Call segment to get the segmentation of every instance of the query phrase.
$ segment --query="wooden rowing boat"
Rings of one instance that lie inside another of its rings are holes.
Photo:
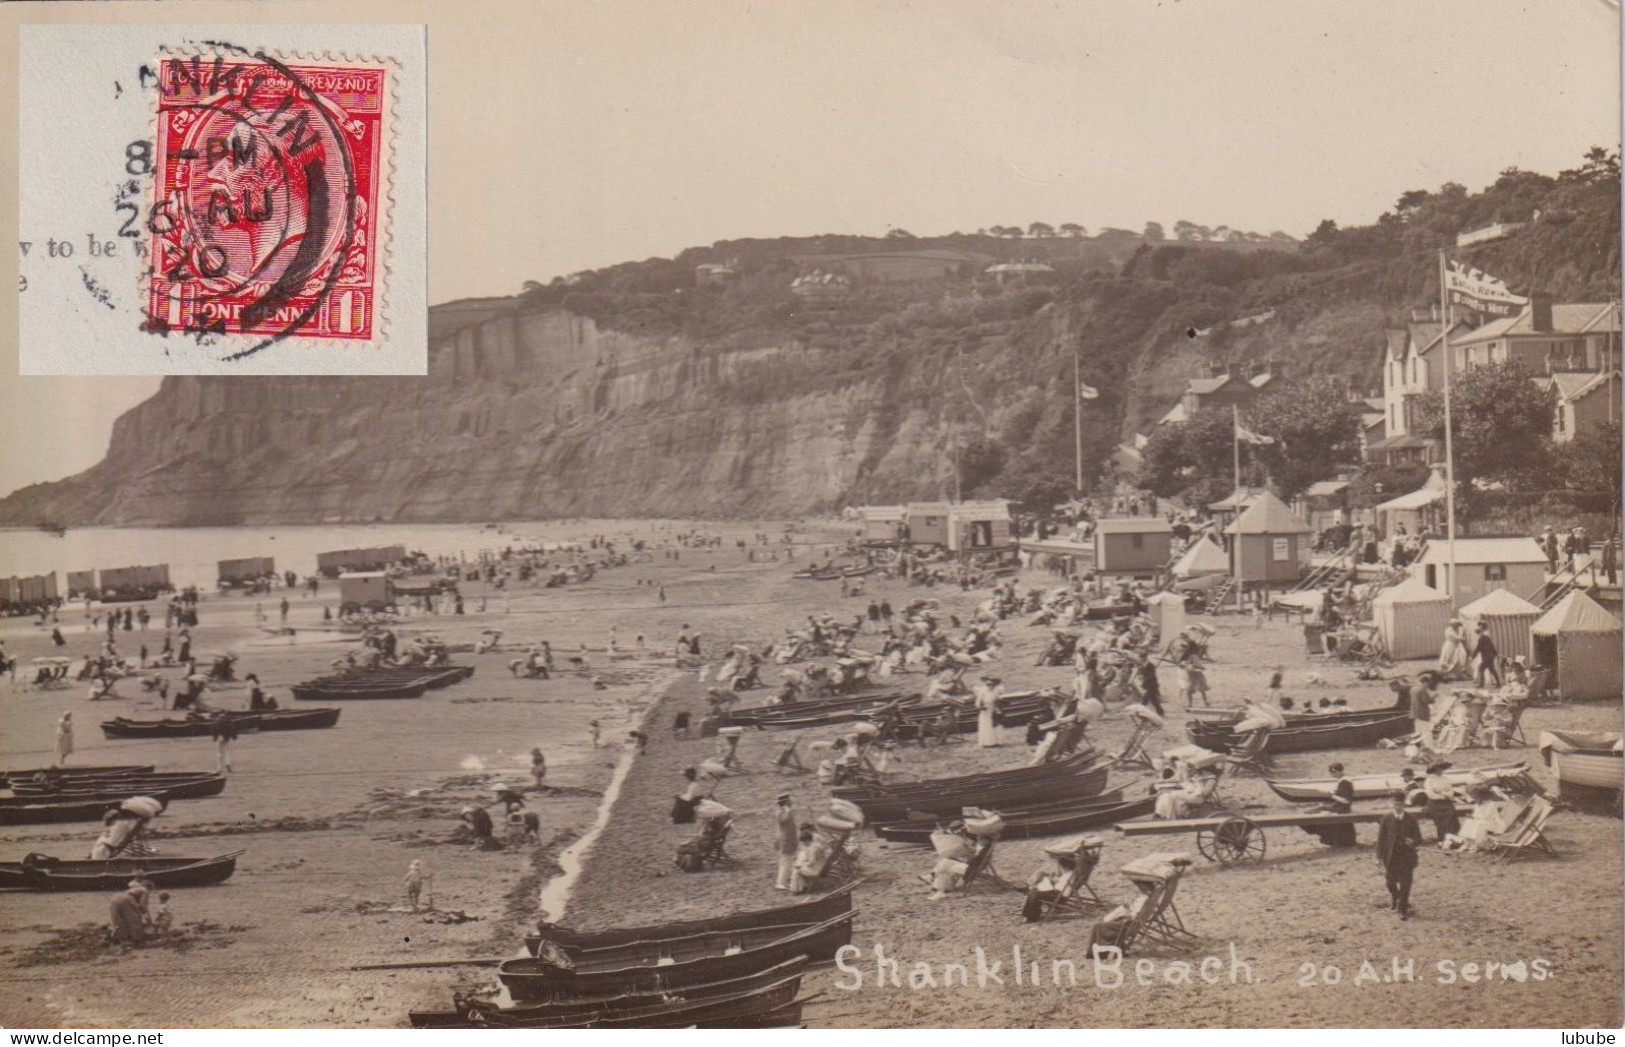
[[[156,888],[196,887],[222,883],[234,873],[236,860],[244,851],[239,850],[211,858],[117,858],[105,860],[63,860],[34,854],[20,862],[0,862],[0,889],[39,891],[120,891],[138,874],[146,876]]]
[[[1543,761],[1553,770],[1558,780],[1560,797],[1588,805],[1599,802],[1615,810],[1625,786],[1625,752],[1619,748],[1621,737],[1620,733],[1542,731],[1538,742]]]
[[[532,956],[536,955],[544,937],[572,954],[672,937],[680,937],[709,932],[730,931],[763,926],[809,926],[852,911],[852,891],[859,881],[852,881],[814,898],[794,904],[728,914],[723,916],[649,926],[583,932],[547,924],[541,926],[538,934],[526,936],[525,945]]]
[[[763,927],[704,934],[652,946],[628,959],[623,953],[602,962],[586,957],[568,968],[530,957],[505,961],[498,969],[498,977],[515,1000],[526,1001],[566,999],[585,994],[663,987],[675,989],[751,973],[800,955],[814,963],[831,959],[839,947],[850,942],[854,910],[817,924],[801,927]]]
[[[1367,747],[1385,738],[1395,738],[1414,733],[1414,723],[1407,713],[1385,710],[1329,724],[1291,725],[1271,730],[1264,751],[1273,754]],[[1188,733],[1195,744],[1214,751],[1226,752],[1242,743],[1246,735],[1234,733],[1225,725],[1216,726],[1194,722],[1186,724]]]
[[[689,1026],[727,1027],[727,1022],[759,1016],[790,1006],[798,993],[803,974],[798,970],[757,986],[724,994],[666,1000],[617,1010],[580,1012],[522,1017],[513,1009],[471,1011],[467,1017],[474,1025],[508,1028],[551,1029],[591,1028],[679,1028]]]
[[[39,768],[31,769],[0,771],[0,785],[15,788],[15,783],[33,780],[38,776],[54,776],[63,780],[73,780],[103,777],[117,777],[132,774],[148,773],[154,771],[154,765],[105,765],[101,766]]]
[[[230,721],[237,732],[299,730],[328,728],[337,724],[341,710],[337,708],[298,710],[274,710],[258,712],[225,711],[216,715],[140,720],[118,717],[100,724],[106,738],[171,738],[212,736],[222,720]]]
[[[160,788],[166,785],[209,776],[215,772],[200,771],[131,773],[101,777],[20,780],[12,784],[11,791],[18,796],[34,796],[78,792],[115,792],[126,791],[127,796],[140,793],[142,787]]]
[[[103,807],[114,806],[131,796],[142,795],[165,801],[202,798],[218,795],[224,791],[227,776],[220,774],[207,774],[155,786],[129,789],[98,783],[95,788],[61,792],[0,798],[0,817],[7,810],[50,804],[84,802],[101,803]]]
[[[1148,815],[1153,811],[1155,798],[1149,796],[1124,802],[1120,790],[1090,798],[1082,802],[1069,801],[1023,809],[1000,810],[1004,825],[999,834],[1000,839],[1026,839],[1068,834]],[[931,835],[945,819],[939,815],[917,815],[906,821],[879,824],[874,827],[877,837],[889,842],[924,846],[929,845]]]
[[[937,794],[910,794],[904,797],[876,797],[853,800],[870,822],[890,822],[906,818],[910,811],[939,815],[956,815],[965,807],[993,809],[1067,799],[1082,800],[1099,794],[1104,789],[1109,767],[1102,765],[1083,772],[998,786],[984,786]]]
[[[1094,749],[1088,749],[1054,762],[965,775],[909,782],[898,782],[880,786],[843,787],[832,790],[832,797],[856,801],[866,797],[894,796],[914,792],[931,795],[983,785],[1006,783],[1030,779],[1050,779],[1062,774],[1071,773],[1087,768],[1100,756]]]
[[[1329,778],[1286,780],[1266,779],[1266,785],[1279,796],[1292,803],[1325,802],[1331,801],[1338,779]],[[1528,764],[1522,763],[1475,769],[1445,771],[1444,777],[1453,785],[1466,785],[1476,780],[1485,778],[1498,783],[1512,783],[1527,776]],[[1385,798],[1394,792],[1403,790],[1405,784],[1399,775],[1377,774],[1350,777],[1355,789],[1354,799]]]
[[[427,684],[422,682],[383,684],[339,683],[314,685],[308,684],[295,685],[291,689],[294,699],[301,701],[389,700],[420,699],[427,689]]]
[[[454,1010],[437,1012],[409,1012],[413,1027],[449,1027],[466,1021],[475,1013],[501,1012],[502,1017],[487,1024],[511,1025],[527,1019],[570,1014],[615,1013],[674,999],[695,1000],[732,994],[763,986],[789,976],[801,974],[809,964],[806,957],[798,956],[784,962],[747,975],[694,985],[675,992],[664,988],[632,992],[617,992],[554,1002],[525,1003],[504,1007],[494,1003],[458,995],[454,997]]]

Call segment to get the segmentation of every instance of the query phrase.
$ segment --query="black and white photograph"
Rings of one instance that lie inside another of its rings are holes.
[[[0,302],[0,1019],[13,1044],[232,1044],[269,1029],[459,1041],[469,1030],[1098,1029],[1136,1044],[1180,1030],[1342,1030],[1339,1043],[1413,1029],[1449,1044],[1512,1028],[1605,1045],[1625,1023],[1625,698],[1621,556],[1621,12],[1618,0],[465,0],[126,1],[0,7],[3,222],[17,221],[16,292]]]

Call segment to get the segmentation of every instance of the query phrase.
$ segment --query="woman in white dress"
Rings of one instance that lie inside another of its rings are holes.
[[[998,677],[984,676],[979,680],[974,689],[977,707],[979,711],[977,739],[979,747],[996,747],[999,743],[994,718],[996,708],[1003,695],[1002,682]]]
[[[71,712],[65,712],[59,721],[55,741],[56,763],[65,765],[68,757],[74,750],[73,727],[71,717]]]
[[[1439,656],[1438,670],[1445,678],[1465,673],[1468,662],[1465,633],[1461,619],[1452,618],[1446,628]]]

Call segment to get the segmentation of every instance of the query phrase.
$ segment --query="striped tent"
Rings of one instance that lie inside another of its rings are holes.
[[[1619,701],[1622,691],[1621,623],[1584,592],[1574,589],[1531,627],[1535,663],[1556,668],[1558,691],[1566,701],[1594,699]]]
[[[1474,636],[1480,623],[1484,624],[1501,657],[1531,656],[1531,629],[1542,613],[1539,607],[1505,589],[1497,589],[1463,607],[1459,613],[1469,637]]]
[[[1400,584],[1383,591],[1372,599],[1372,615],[1387,647],[1389,656],[1397,660],[1436,656],[1440,649],[1443,635],[1451,617],[1449,597],[1426,585],[1420,578],[1412,576]]]

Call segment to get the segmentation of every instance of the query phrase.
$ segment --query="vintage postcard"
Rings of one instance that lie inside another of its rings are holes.
[[[20,356],[22,373],[37,375],[235,374],[423,374],[426,366],[424,32],[422,26],[278,27],[106,26],[24,26],[21,32]]]
[[[277,1035],[445,1044],[491,1029],[865,1037],[873,1030],[1038,1030],[1138,1044],[1352,1045],[1400,1036],[1437,1045],[1615,1044],[1625,1015],[1625,659],[1622,655],[1620,7],[1606,0],[525,0],[138,3],[0,9],[18,35],[19,355],[0,358],[0,1035],[46,1047],[255,1047]]]

